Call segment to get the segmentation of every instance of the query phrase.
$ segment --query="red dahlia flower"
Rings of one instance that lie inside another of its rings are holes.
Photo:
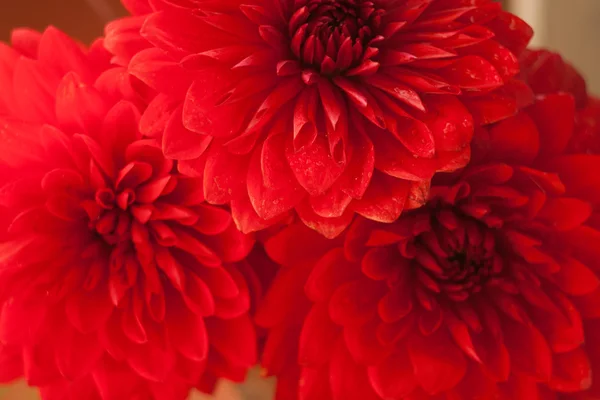
[[[43,399],[184,399],[193,386],[208,390],[218,377],[242,380],[248,367],[256,363],[255,334],[249,314],[250,288],[256,280],[245,258],[253,247],[253,240],[237,230],[228,211],[204,202],[202,179],[181,176],[174,161],[165,159],[156,140],[142,138],[138,128],[140,112],[132,102],[116,99],[123,75],[117,70],[96,71],[97,63],[88,60],[89,53],[52,28],[40,37],[30,33],[20,44],[30,45],[31,52],[0,47],[0,82],[16,89],[2,93],[0,181],[0,381],[7,381],[23,375],[31,386],[40,387]]]
[[[396,223],[384,225],[358,218],[341,238],[330,242],[298,225],[288,227],[265,244],[271,258],[284,265],[257,315],[258,324],[271,328],[262,361],[268,372],[280,378],[279,399],[346,399],[460,400],[481,399],[518,400],[592,399],[594,394],[582,393],[592,385],[592,368],[600,368],[600,219],[591,212],[600,199],[598,176],[600,157],[584,154],[564,154],[574,127],[574,99],[567,93],[544,96],[528,110],[479,132],[474,140],[472,161],[463,171],[436,176],[430,200],[424,207],[405,213]]]
[[[575,132],[568,147],[570,152],[577,153],[587,153],[600,154],[600,100],[588,94],[585,80],[577,69],[563,59],[561,55],[547,50],[526,50],[521,57],[521,78],[530,86],[534,93],[539,95],[560,93],[564,92],[572,94],[575,99],[577,111]]]
[[[544,49],[539,50],[528,50],[523,53],[520,59],[521,71],[520,77],[527,83],[536,94],[549,94],[563,92],[571,93],[575,98],[577,110],[586,106],[588,99],[586,84],[585,80],[581,75],[572,65],[565,61],[561,55]]]
[[[142,118],[143,133],[153,137],[162,136],[163,152],[170,158],[180,160],[187,172],[204,176],[206,201],[217,204],[230,203],[235,221],[243,231],[257,231],[294,209],[305,224],[332,238],[348,225],[356,212],[375,221],[393,222],[403,210],[418,207],[424,203],[432,176],[438,171],[451,171],[465,165],[469,157],[469,145],[475,124],[492,122],[514,114],[518,107],[518,94],[527,89],[511,78],[519,71],[516,56],[525,48],[532,30],[515,16],[502,11],[498,2],[487,0],[283,0],[157,1],[126,1],[136,16],[108,24],[106,42],[118,62],[129,63],[130,72],[159,93]]]

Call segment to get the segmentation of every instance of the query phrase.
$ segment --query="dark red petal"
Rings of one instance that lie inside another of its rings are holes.
[[[484,58],[477,56],[466,56],[459,59],[450,66],[438,71],[449,83],[459,87],[474,90],[478,90],[491,89],[499,87],[503,84],[502,78],[494,66]]]
[[[218,318],[212,318],[206,321],[206,325],[209,335],[211,344],[221,355],[235,364],[240,366],[249,367],[255,364],[257,359],[256,338],[255,329],[250,318],[246,315],[228,320],[222,320]]]
[[[560,198],[556,199],[549,199],[539,211],[538,216],[543,222],[548,224],[558,230],[571,230],[583,224],[589,218],[592,213],[592,206],[588,203],[575,198]]]
[[[540,133],[540,153],[547,155],[555,155],[559,154],[564,150],[572,136],[574,129],[574,124],[575,104],[572,96],[565,94],[552,94],[538,99],[533,106],[528,109],[528,113],[534,121]]]
[[[432,116],[426,123],[432,134],[436,151],[459,151],[465,148],[470,142],[474,132],[473,120],[471,115],[461,102],[456,97],[446,97],[442,96],[436,97],[431,96],[426,98],[425,103]]]
[[[524,21],[515,15],[507,12],[501,12],[498,17],[489,24],[490,28],[494,31],[496,40],[509,49],[518,56],[527,46],[533,34],[533,29]]]
[[[560,179],[567,189],[567,195],[589,201],[594,204],[600,203],[600,174],[595,173],[600,161],[600,156],[587,154],[575,154],[571,155],[562,155],[548,161],[548,169],[559,174]]]
[[[518,371],[527,374],[532,374],[538,379],[545,381],[550,379],[552,368],[552,355],[547,342],[538,329],[532,326],[528,327],[520,323],[511,321],[505,318],[503,320],[503,330],[505,338],[505,343],[511,357],[511,370]]]
[[[366,280],[357,280],[345,283],[335,290],[329,302],[329,309],[330,315],[333,321],[341,325],[350,325],[348,326],[363,324],[375,315],[377,311],[377,303],[381,297],[382,287],[380,284]]]
[[[489,130],[490,139],[490,155],[495,160],[506,162],[511,161],[526,165],[530,164],[537,155],[540,145],[540,135],[533,121],[526,115],[521,114],[505,120],[499,123]]]
[[[558,354],[554,355],[553,365],[554,365],[552,378],[548,385],[554,390],[561,392],[575,392],[584,391],[590,388],[592,384],[592,368],[588,355],[583,348],[578,348],[570,352]]]
[[[576,259],[571,257],[565,257],[560,260],[561,269],[557,273],[552,275],[551,280],[554,281],[557,286],[566,293],[571,295],[578,296],[588,294],[596,290],[600,285],[600,280],[595,271]]]

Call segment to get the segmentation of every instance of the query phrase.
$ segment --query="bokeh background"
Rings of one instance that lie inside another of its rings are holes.
[[[537,47],[546,47],[559,51],[579,69],[581,70],[588,81],[591,91],[600,95],[600,0],[504,0],[505,6],[530,23],[537,32],[532,44]],[[0,0],[0,40],[7,41],[13,28],[24,26],[41,30],[51,24],[86,43],[101,35],[103,24],[107,21],[124,15],[125,11],[117,0]],[[252,370],[245,385],[234,385],[223,382],[212,397],[194,393],[189,400],[270,400],[273,396],[273,380],[259,380],[258,371]],[[0,400],[38,400],[37,393],[19,382],[14,385],[0,388]]]

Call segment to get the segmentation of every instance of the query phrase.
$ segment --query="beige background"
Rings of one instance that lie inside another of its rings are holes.
[[[526,20],[532,24],[538,33],[534,41],[535,46],[545,46],[560,51],[582,71],[588,80],[590,89],[600,96],[600,0],[508,0],[509,5]],[[0,0],[0,40],[6,40],[12,27],[25,26],[42,29],[49,24],[53,24],[83,41],[88,42],[102,33],[103,21],[122,15],[124,11],[117,0]],[[223,383],[218,389],[213,400],[266,400],[272,398],[272,382],[259,380],[254,370],[247,384],[239,386]],[[21,383],[10,387],[0,388],[0,400],[23,400],[36,399],[35,391],[28,389]],[[190,400],[208,400],[208,397],[194,394]]]
[[[589,89],[595,94],[600,96],[600,0],[508,0],[509,7],[519,14],[534,27],[536,34],[533,40],[533,45],[537,47],[544,46],[560,52],[577,67],[581,70],[588,81]]]

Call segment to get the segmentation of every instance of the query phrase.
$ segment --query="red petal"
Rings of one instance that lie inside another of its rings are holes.
[[[592,384],[592,367],[588,355],[583,348],[579,348],[567,353],[555,354],[553,365],[554,365],[552,378],[549,384],[551,389],[561,392],[575,392],[584,391],[590,388]]]
[[[236,80],[232,74],[219,69],[207,70],[198,76],[187,93],[183,107],[183,126],[190,130],[199,134],[228,138],[240,133],[244,123],[252,112],[252,102],[248,101],[231,103],[223,102],[227,98],[229,89]]]
[[[306,295],[313,301],[321,301],[326,300],[343,284],[360,276],[360,271],[358,266],[347,261],[344,256],[344,252],[342,248],[334,248],[321,257],[314,265],[306,282],[305,287]]]
[[[185,128],[182,122],[182,108],[181,106],[172,112],[169,119],[166,124],[162,138],[162,146],[165,156],[172,159],[185,160],[195,159],[201,156],[206,150],[214,137],[196,133]]]
[[[416,379],[419,384],[428,394],[433,395],[450,389],[457,385],[463,377],[467,368],[467,363],[461,351],[452,341],[444,330],[440,329],[433,336],[425,337],[418,335],[414,335],[407,347]]]
[[[374,282],[366,280],[357,280],[342,284],[339,288],[336,289],[331,298],[329,304],[329,310],[332,320],[341,325],[356,325],[363,324],[375,315],[377,311],[377,303],[381,298],[383,287]]]
[[[206,326],[209,333],[211,344],[221,355],[235,364],[245,367],[249,367],[255,364],[257,360],[256,340],[256,336],[253,324],[248,315],[243,316],[228,320],[223,320],[216,318],[212,318],[206,321]]]
[[[496,40],[511,50],[515,54],[518,56],[527,46],[533,34],[533,29],[525,22],[515,15],[508,12],[501,12],[498,17],[489,24],[490,28],[494,31]]]
[[[566,257],[560,260],[561,269],[557,273],[552,275],[551,278],[559,288],[569,295],[579,296],[588,294],[596,290],[600,285],[600,280],[594,271],[584,264],[574,258]]]
[[[56,92],[56,115],[61,128],[67,132],[74,133],[93,133],[98,131],[102,121],[108,112],[108,108],[102,96],[92,87],[87,85],[74,73],[68,73],[62,80]]]
[[[46,314],[44,307],[36,306],[33,304],[27,304],[27,302],[21,299],[14,299],[13,301],[5,302],[0,310],[0,341],[4,344],[26,344],[30,342],[43,320]]]
[[[401,348],[385,360],[372,367],[369,367],[369,379],[375,390],[382,398],[403,398],[411,394],[416,388],[418,383],[414,374],[410,358],[405,348]]]
[[[431,131],[435,145],[436,151],[459,151],[465,148],[471,141],[474,131],[473,120],[469,112],[456,97],[450,96],[441,96],[435,97],[431,96],[426,98],[425,103],[429,112],[429,116],[425,122]]]
[[[233,192],[238,189],[244,190],[244,178],[249,157],[230,154],[219,146],[211,146],[208,151],[206,162],[204,169],[204,192],[207,202],[214,204],[225,204],[231,200]]]
[[[285,135],[271,135],[264,143],[262,147],[257,147],[252,156],[248,170],[247,177],[248,194],[253,207],[261,218],[266,220],[277,217],[295,207],[302,199],[305,194],[304,190],[299,186],[285,159],[284,146]]]
[[[589,201],[595,204],[600,203],[600,175],[595,172],[600,162],[600,156],[585,154],[574,154],[572,155],[564,155],[548,161],[548,167],[550,171],[558,173],[562,182],[567,189],[567,195]]]
[[[308,201],[305,201],[296,207],[296,211],[299,217],[306,226],[310,227],[329,239],[333,239],[342,233],[350,224],[354,216],[354,213],[348,209],[340,217],[330,218],[324,218],[315,213]]]
[[[299,184],[311,195],[318,195],[323,193],[334,184],[335,181],[342,175],[345,166],[337,163],[332,158],[328,147],[324,138],[319,136],[314,143],[298,151],[294,151],[291,142],[288,142],[285,149],[286,155],[289,165]]]
[[[438,71],[449,83],[459,87],[474,90],[492,89],[500,86],[504,83],[502,78],[494,66],[484,58],[476,56],[466,56],[459,59],[450,66]]]
[[[183,98],[189,87],[193,81],[193,73],[182,66],[160,49],[154,47],[139,51],[131,60],[128,66],[128,72],[160,93],[167,94],[174,97]]]
[[[326,305],[316,303],[305,318],[299,340],[299,349],[298,360],[301,365],[319,365],[328,361],[332,352],[334,343],[341,332],[340,328],[332,322]]]
[[[567,145],[574,131],[574,124],[575,104],[572,96],[565,94],[551,94],[537,100],[532,107],[528,108],[528,113],[534,121],[540,133],[540,153],[547,155],[556,155],[561,153]]]
[[[8,383],[15,380],[23,375],[23,358],[22,351],[19,346],[6,346],[0,343],[0,383]]]
[[[152,137],[159,137],[162,135],[167,123],[171,119],[171,115],[179,103],[168,96],[163,94],[159,94],[151,101],[142,115],[140,122],[140,130],[145,136]]]
[[[355,361],[360,364],[365,365],[375,365],[382,361],[390,352],[390,349],[378,340],[377,331],[378,323],[376,317],[375,319],[363,325],[354,327],[345,327],[343,332],[344,336],[344,340],[349,351]]]
[[[375,173],[373,178],[363,198],[353,203],[353,207],[357,213],[369,219],[380,222],[390,223],[395,221],[400,215],[404,209],[410,187],[410,182],[392,177],[381,173]]]
[[[255,316],[256,323],[260,326],[271,328],[277,326],[290,319],[294,320],[299,319],[299,315],[305,315],[307,311],[306,306],[308,302],[304,293],[304,289],[303,285],[297,283],[306,281],[306,277],[309,272],[302,268],[295,267],[291,268],[282,268],[272,283]]]
[[[56,333],[61,336],[55,349],[56,363],[59,370],[64,377],[70,380],[74,380],[89,373],[103,354],[104,350],[97,338],[95,333],[88,335],[82,335],[74,331],[74,329],[68,327],[61,333]]]
[[[339,179],[340,185],[343,191],[353,198],[357,199],[363,196],[373,175],[375,160],[375,152],[373,144],[367,135],[361,130],[357,130],[351,138],[352,153],[347,163],[344,173]]]
[[[540,135],[533,121],[526,115],[521,114],[505,120],[499,123],[489,130],[490,139],[490,156],[502,162],[507,162],[511,161],[516,163],[528,165],[537,156],[540,146]]]
[[[167,321],[167,327],[171,342],[176,350],[185,357],[191,360],[198,361],[202,361],[207,358],[209,349],[209,341],[203,318],[190,312],[180,300],[172,300],[168,307],[168,312],[166,313]]]
[[[313,230],[300,223],[296,223],[288,226],[284,229],[268,238],[264,245],[267,253],[272,260],[283,266],[290,266],[294,265],[298,262],[303,262],[307,263],[312,262],[312,258],[317,258],[330,249],[331,243],[322,236]]]
[[[332,398],[338,399],[367,400],[379,400],[379,396],[376,395],[368,379],[366,368],[357,364],[352,358],[345,347],[342,339],[335,345],[330,367],[330,381],[332,394]]]
[[[80,291],[70,296],[67,300],[65,310],[70,322],[82,333],[88,333],[98,330],[110,317],[114,308],[106,288],[102,289],[99,287],[94,291],[84,292]]]
[[[520,323],[510,321],[504,317],[503,322],[503,330],[505,338],[505,343],[511,357],[511,370],[534,375],[538,380],[547,381],[550,379],[552,368],[552,355],[548,345],[545,339],[539,331],[534,327],[528,327]]]

